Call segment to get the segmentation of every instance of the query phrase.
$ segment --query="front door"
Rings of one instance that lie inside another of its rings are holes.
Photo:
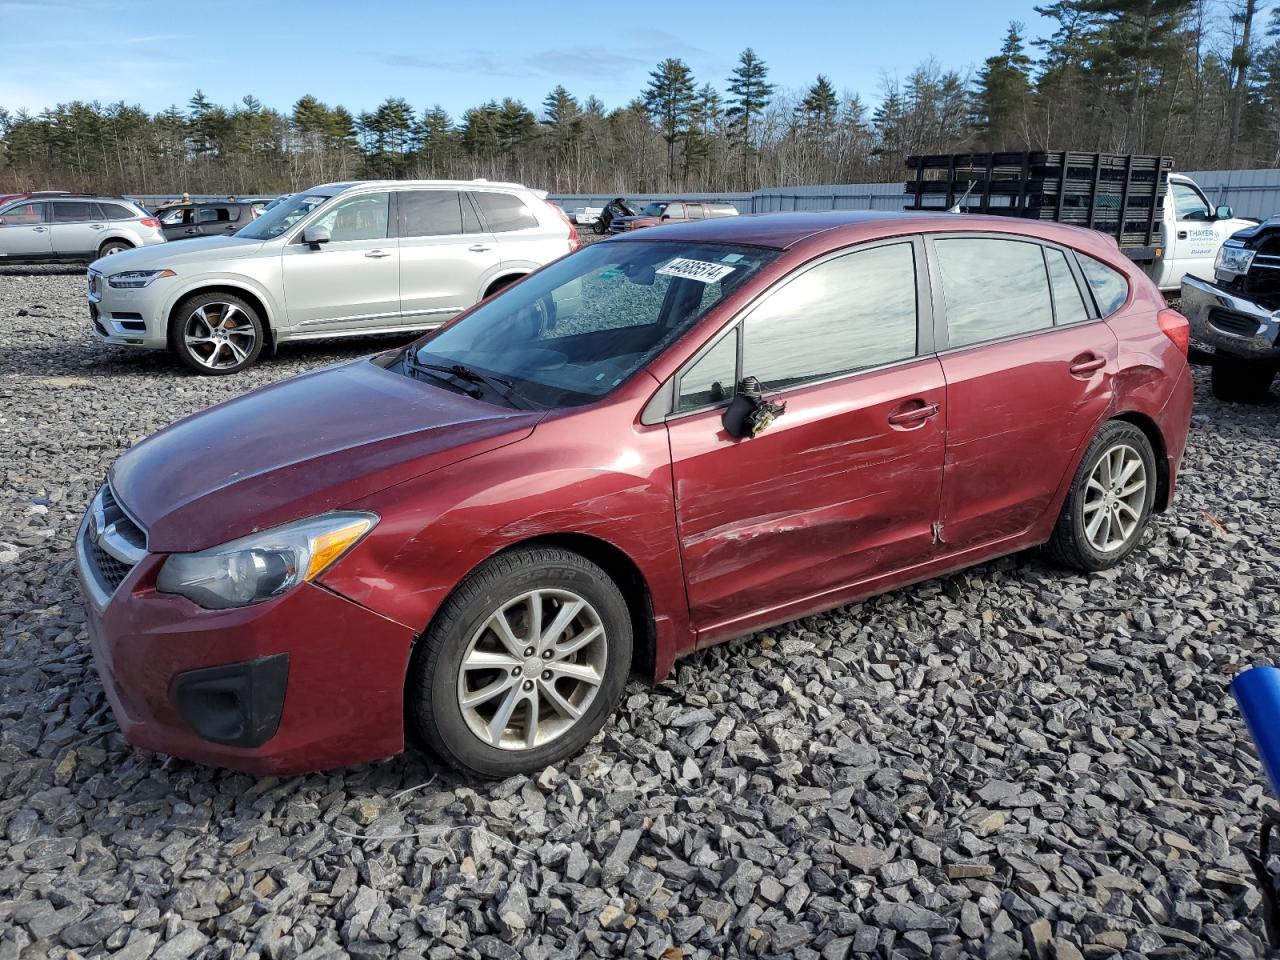
[[[1210,281],[1214,280],[1214,263],[1220,246],[1237,227],[1231,220],[1217,221],[1207,199],[1196,186],[1174,180],[1169,187],[1174,215],[1171,246],[1172,262],[1166,286],[1176,288],[1180,286],[1182,277],[1187,274]]]
[[[856,583],[924,563],[933,555],[932,525],[937,521],[945,442],[946,399],[941,367],[928,344],[928,322],[919,330],[918,316],[929,316],[928,290],[917,281],[916,263],[924,264],[920,241],[900,240],[842,252],[806,268],[773,290],[686,368],[676,383],[676,409],[668,423],[679,532],[694,627],[712,639],[795,610]],[[720,420],[736,379],[757,377],[767,396],[787,404],[785,412],[757,437],[733,440]]]
[[[52,252],[51,233],[47,217],[47,203],[43,201],[24,201],[9,206],[0,217],[0,260],[7,258],[48,258]]]
[[[380,329],[400,323],[398,242],[389,236],[389,192],[363,194],[340,201],[306,228],[323,227],[330,231],[330,240],[315,249],[303,242],[301,229],[283,249],[283,270],[286,304],[293,336],[340,326],[344,329]]]
[[[478,219],[467,198],[456,189],[397,190],[400,261],[400,306],[402,323],[407,326],[424,327],[441,323],[475,303],[480,297],[487,279],[498,271],[501,260],[499,248],[492,234],[482,230]]]
[[[1119,346],[1108,325],[1086,308],[1079,275],[1068,252],[1031,241],[988,237],[951,237],[932,240],[936,270],[945,303],[947,349],[940,355],[947,386],[948,438],[942,501],[941,550],[953,553],[1005,540],[1023,533],[1044,516],[1082,444],[1086,442],[1111,403]]]

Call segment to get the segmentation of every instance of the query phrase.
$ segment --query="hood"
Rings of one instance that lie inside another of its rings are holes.
[[[128,450],[113,466],[109,475],[117,499],[148,532],[148,548],[155,553],[201,550],[259,530],[345,506],[389,486],[528,436],[543,414],[495,406],[386,370],[367,358],[324,369],[254,391],[173,424]]]
[[[1280,228],[1280,216],[1274,216],[1261,222],[1250,222],[1230,235],[1230,239],[1246,242],[1253,240],[1263,234]]]
[[[220,236],[185,239],[180,242],[168,242],[144,246],[121,252],[108,258],[101,258],[90,264],[90,268],[106,275],[132,270],[175,268],[190,263],[198,263],[202,269],[220,260],[235,260],[258,253],[266,241],[224,235]]]

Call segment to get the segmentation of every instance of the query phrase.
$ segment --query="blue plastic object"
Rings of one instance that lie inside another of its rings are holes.
[[[1240,673],[1232,683],[1231,690],[1250,732],[1275,796],[1280,800],[1280,668],[1269,666],[1258,666]]]

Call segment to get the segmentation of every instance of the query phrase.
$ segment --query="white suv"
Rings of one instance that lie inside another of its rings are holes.
[[[293,195],[233,235],[193,239],[156,248],[125,252],[90,264],[87,295],[94,331],[104,343],[172,350],[190,366],[204,374],[230,374],[251,365],[265,346],[296,340],[419,330],[437,326],[505,285],[578,247],[578,234],[559,208],[545,200],[545,193],[519,185],[478,181],[366,181],[323,185]]]

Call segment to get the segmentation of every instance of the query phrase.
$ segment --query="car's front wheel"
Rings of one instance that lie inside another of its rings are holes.
[[[1086,572],[1098,571],[1116,565],[1129,555],[1138,544],[1155,502],[1157,476],[1155,456],[1150,442],[1141,429],[1129,422],[1114,420],[1104,425],[1089,445],[1077,471],[1048,546],[1049,555],[1064,565]]]
[[[632,628],[627,606],[616,584],[600,567],[579,554],[554,547],[526,547],[498,555],[474,571],[447,600],[414,651],[407,686],[409,720],[414,731],[441,757],[463,771],[494,778],[538,770],[576,753],[602,728],[620,698],[632,661]]]
[[[1219,356],[1214,360],[1211,372],[1212,392],[1218,400],[1251,404],[1265,403],[1269,398],[1270,389],[1276,374],[1276,367],[1267,363],[1245,361]]]
[[[233,295],[220,292],[212,292],[192,297],[181,304],[171,320],[170,342],[174,351],[189,366],[202,374],[223,375],[235,373],[255,363],[263,347],[264,325],[256,310],[244,300]]]

